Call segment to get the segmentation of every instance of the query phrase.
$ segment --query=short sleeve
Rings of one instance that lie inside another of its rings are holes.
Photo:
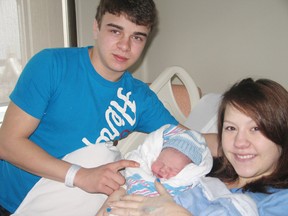
[[[51,78],[53,70],[53,58],[52,53],[47,50],[43,50],[32,57],[30,61],[28,62],[20,76],[16,85],[10,96],[11,101],[12,101],[23,110],[27,113],[39,119],[43,116],[44,113],[50,98],[51,98]]]

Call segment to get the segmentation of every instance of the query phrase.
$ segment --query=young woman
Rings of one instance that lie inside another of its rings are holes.
[[[104,214],[127,215],[163,215],[167,216],[172,215],[184,216],[193,215],[235,215],[245,215],[241,210],[245,209],[245,205],[241,206],[243,200],[255,207],[255,215],[286,215],[288,211],[288,172],[287,168],[288,158],[288,94],[287,90],[277,83],[271,80],[265,79],[253,80],[249,78],[241,81],[232,86],[229,90],[225,92],[219,109],[218,119],[219,159],[219,167],[210,175],[218,178],[205,177],[205,179],[219,179],[224,183],[229,194],[212,199],[197,186],[173,198],[168,194],[159,182],[155,183],[161,196],[153,198],[127,195],[121,198],[120,201],[111,202],[109,207]],[[236,206],[233,199],[234,194],[236,197]]]

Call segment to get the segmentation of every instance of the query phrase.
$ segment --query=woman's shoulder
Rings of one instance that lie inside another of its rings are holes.
[[[288,189],[277,189],[271,188],[267,194],[261,193],[248,193],[251,197],[256,203],[258,209],[259,215],[273,215],[278,216],[286,215],[288,211]]]

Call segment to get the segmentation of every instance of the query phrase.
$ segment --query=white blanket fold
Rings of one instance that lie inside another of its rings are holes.
[[[77,216],[81,215],[88,216],[94,216],[106,199],[108,197],[103,194],[96,194],[88,193],[78,188],[72,188],[66,187],[63,183],[51,180],[42,177],[29,192],[16,211],[12,216],[53,216],[51,215],[60,216]],[[94,144],[77,150],[67,155],[63,160],[88,168],[95,167],[114,161],[119,160],[121,156],[119,151],[113,146],[108,148],[105,144]]]
[[[253,199],[247,195],[240,193],[239,194],[231,193],[225,184],[217,178],[208,177],[204,177],[202,178],[201,178],[199,183],[203,189],[207,199],[211,201],[213,201],[220,198],[225,198],[230,200],[234,206],[242,216],[258,216],[258,211],[257,206]]]

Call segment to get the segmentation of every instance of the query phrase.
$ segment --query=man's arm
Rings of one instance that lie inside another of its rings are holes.
[[[37,119],[26,113],[12,102],[9,105],[5,115],[3,123],[0,130],[0,158],[9,162],[20,168],[36,175],[57,181],[64,182],[66,174],[71,165],[70,163],[56,158],[50,155],[37,145],[28,139],[37,127],[40,121]],[[103,193],[109,195],[114,191],[119,189],[119,187],[125,183],[125,178],[117,171],[126,167],[137,167],[139,163],[127,160],[121,160],[119,161],[93,168],[81,168],[77,173],[74,180],[74,185],[87,192]]]
[[[4,160],[8,161],[18,167],[34,174],[58,181],[64,181],[65,175],[69,168],[70,164],[64,161],[59,160],[51,156],[47,153],[44,150],[28,139],[37,127],[40,121],[37,119],[26,113],[17,106],[12,102],[8,106],[0,132],[0,158]]]
[[[202,134],[204,137],[213,157],[219,157],[218,152],[218,145],[217,134],[211,133],[209,134]]]

